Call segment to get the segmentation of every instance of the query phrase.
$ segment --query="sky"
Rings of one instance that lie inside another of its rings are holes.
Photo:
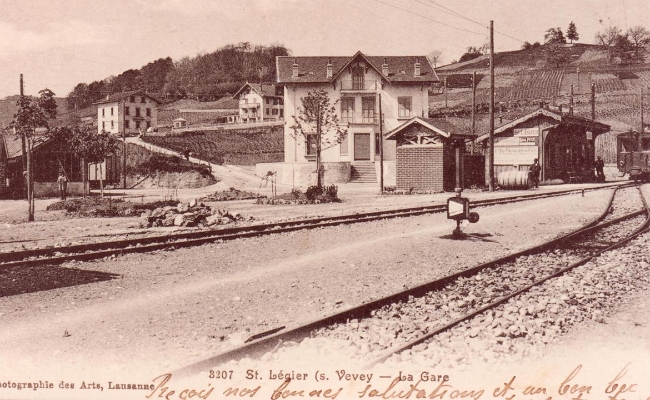
[[[441,50],[443,64],[458,60],[468,46],[479,47],[489,40],[489,20],[494,20],[495,51],[518,50],[524,42],[543,41],[544,32],[550,27],[560,27],[564,32],[571,21],[575,22],[582,43],[593,43],[596,32],[612,25],[624,29],[639,25],[650,28],[650,0],[370,0],[8,0],[0,0],[0,98],[19,93],[19,74],[24,74],[25,94],[34,94],[46,87],[65,97],[78,83],[99,80],[168,56],[174,60],[215,50],[227,44],[243,42],[266,45],[277,43],[284,45],[296,56],[323,55],[352,56],[357,50],[369,55],[425,55],[434,50]]]

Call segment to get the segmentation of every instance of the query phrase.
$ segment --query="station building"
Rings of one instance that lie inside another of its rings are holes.
[[[494,132],[494,176],[497,177],[500,172],[517,170],[526,172],[536,157],[540,161],[541,171],[540,181],[560,179],[566,182],[583,182],[590,181],[594,178],[595,140],[600,135],[610,131],[610,126],[593,120],[540,108],[533,112],[496,128]],[[477,142],[487,145],[488,133],[478,137]]]

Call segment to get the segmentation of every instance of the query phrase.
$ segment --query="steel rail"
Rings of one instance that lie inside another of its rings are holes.
[[[642,192],[640,191],[644,209],[640,213],[645,213],[646,217],[645,222],[623,239],[616,242],[597,252],[572,263],[545,277],[538,280],[515,291],[499,298],[493,302],[484,306],[441,326],[426,334],[412,340],[397,348],[388,350],[382,355],[376,358],[364,367],[369,368],[384,361],[394,355],[403,352],[440,334],[451,329],[456,326],[500,305],[504,304],[509,300],[517,296],[527,292],[531,289],[544,283],[551,279],[559,277],[579,266],[583,265],[602,254],[620,247],[627,243],[641,234],[649,231],[650,219],[650,210]],[[620,218],[614,221],[620,222]],[[637,211],[636,216],[640,215]]]
[[[153,236],[102,242],[43,248],[0,253],[0,270],[21,266],[32,266],[45,264],[59,264],[74,260],[89,260],[107,257],[115,254],[142,253],[175,248],[196,246],[214,242],[283,233],[306,229],[314,229],[339,225],[367,222],[384,219],[409,217],[446,211],[446,203],[437,205],[412,207],[326,217],[308,218],[298,220],[221,229]],[[572,189],[550,193],[521,195],[494,199],[478,200],[472,203],[474,207],[483,207],[576,194],[581,192],[634,186],[633,182],[585,189]]]
[[[364,318],[370,315],[372,311],[380,308],[385,305],[406,300],[410,297],[419,297],[428,292],[438,290],[461,277],[468,277],[476,274],[482,270],[513,260],[521,256],[545,250],[547,248],[574,237],[600,229],[644,213],[643,209],[599,225],[598,222],[606,218],[609,213],[617,188],[612,193],[607,205],[601,215],[576,230],[541,244],[467,269],[403,291],[347,309],[332,315],[289,328],[283,326],[251,336],[245,344],[209,358],[186,366],[174,371],[174,375],[190,375],[225,362],[246,357],[253,358],[258,357],[280,345],[282,342],[293,341],[306,337],[311,331],[334,324],[357,318]]]

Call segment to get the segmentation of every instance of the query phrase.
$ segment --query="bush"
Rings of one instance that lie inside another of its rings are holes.
[[[294,200],[298,200],[301,198],[302,194],[302,193],[299,189],[294,188],[291,192],[291,195]]]
[[[323,194],[332,201],[337,201],[338,199],[337,192],[338,194],[338,187],[335,185],[332,185],[324,187]]]
[[[310,201],[314,201],[315,200],[322,194],[323,194],[322,188],[319,187],[315,185],[308,187],[305,193],[306,198]]]

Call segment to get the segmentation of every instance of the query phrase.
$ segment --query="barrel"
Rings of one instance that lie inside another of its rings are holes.
[[[508,190],[525,190],[530,188],[532,183],[529,178],[529,172],[527,171],[512,170],[499,173],[497,179],[500,188]]]

